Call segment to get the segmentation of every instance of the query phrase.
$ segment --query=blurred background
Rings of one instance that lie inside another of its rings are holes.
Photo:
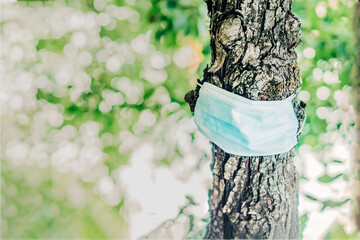
[[[205,66],[210,63],[207,8],[202,0],[148,0],[15,1],[2,0],[1,5],[1,94],[1,239],[135,239],[142,238],[193,239],[200,238],[208,219],[207,192],[211,185],[212,177],[209,166],[211,157],[210,143],[196,131],[190,110],[183,99],[186,92],[194,88]],[[306,103],[307,119],[294,161],[301,175],[300,204],[301,226],[304,239],[360,239],[353,218],[354,213],[353,148],[355,144],[355,117],[351,84],[355,77],[355,36],[353,32],[353,11],[357,0],[295,0],[293,10],[302,23],[302,45],[297,48],[303,84],[298,98]]]

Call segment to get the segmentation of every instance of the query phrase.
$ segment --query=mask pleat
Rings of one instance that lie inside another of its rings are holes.
[[[238,155],[249,156],[260,156],[271,155],[288,151],[297,143],[296,135],[297,131],[297,119],[294,112],[290,98],[280,101],[270,102],[249,100],[215,86],[208,84],[204,84],[200,90],[200,94],[195,107],[195,115],[194,120],[200,132],[205,135],[208,139],[216,144],[226,152]]]

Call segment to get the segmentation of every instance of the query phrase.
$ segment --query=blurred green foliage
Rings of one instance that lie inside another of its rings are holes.
[[[111,207],[105,204],[99,196],[93,194],[92,189],[92,184],[82,182],[77,179],[74,182],[74,176],[67,174],[60,173],[52,169],[43,169],[36,167],[15,167],[10,165],[5,161],[1,161],[2,169],[7,169],[2,174],[1,182],[2,186],[2,210],[1,215],[2,219],[6,219],[6,223],[1,222],[7,226],[2,225],[2,239],[74,239],[78,238],[93,239],[106,239],[116,236],[119,238],[126,238],[127,234],[127,225],[123,217],[119,215],[119,210],[123,204],[123,200],[117,207]],[[84,198],[86,198],[85,202],[81,203],[70,197],[73,201],[69,200],[70,191],[74,191],[82,193]]]
[[[352,31],[352,20],[353,14],[351,6],[356,2],[352,1],[323,1],[299,0],[294,2],[293,10],[299,18],[302,24],[302,38],[303,44],[297,49],[301,56],[300,61],[301,75],[303,82],[302,89],[310,93],[310,98],[307,102],[307,128],[300,141],[300,144],[304,143],[309,144],[316,150],[323,150],[324,144],[319,141],[319,136],[323,133],[330,130],[335,131],[334,126],[329,127],[325,118],[319,118],[316,113],[317,108],[322,106],[334,109],[339,108],[333,96],[336,90],[345,90],[349,85],[351,80],[354,76],[354,67],[356,56],[354,51],[355,47],[354,37]],[[330,93],[328,98],[320,99],[316,96],[320,86],[328,88]],[[312,58],[304,57],[304,51],[307,47],[314,50],[315,54]],[[348,126],[342,126],[340,121],[336,127],[350,127]]]

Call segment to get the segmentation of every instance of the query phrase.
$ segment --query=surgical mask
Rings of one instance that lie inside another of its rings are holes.
[[[200,90],[198,99],[195,107],[194,120],[200,132],[211,141],[228,153],[243,156],[262,156],[271,155],[288,152],[297,144],[297,136],[298,122],[291,102],[295,95],[279,101],[256,101],[245,98],[205,82]]]

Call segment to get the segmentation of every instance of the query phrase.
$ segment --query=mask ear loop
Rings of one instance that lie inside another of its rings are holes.
[[[203,81],[203,78],[199,79],[198,78],[197,84],[200,88],[204,85],[203,84],[199,83]]]
[[[302,130],[305,124],[307,116],[306,115],[305,113],[305,117],[302,124],[300,128],[297,132],[296,135],[298,135]]]

